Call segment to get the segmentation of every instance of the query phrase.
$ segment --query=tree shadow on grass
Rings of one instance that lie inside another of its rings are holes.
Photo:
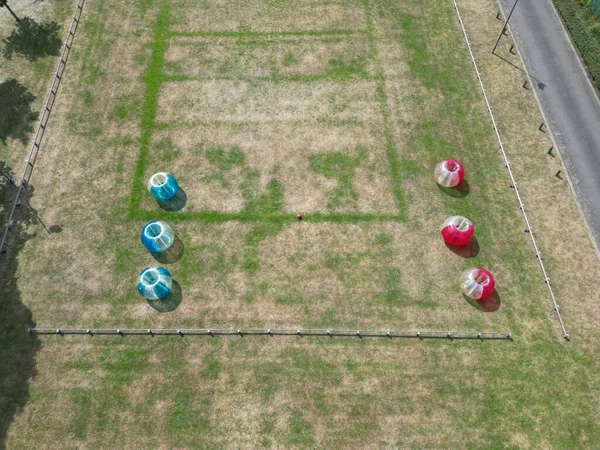
[[[37,118],[37,114],[32,111],[31,104],[35,97],[30,93],[26,87],[22,85],[15,79],[10,79],[0,84],[0,142],[6,144],[8,138],[14,138],[26,144],[33,130],[31,123]]]
[[[24,17],[13,31],[10,36],[2,41],[5,45],[3,53],[5,58],[10,60],[15,53],[23,56],[32,62],[42,57],[49,55],[59,56],[62,42],[58,35],[60,27],[56,22],[39,23],[28,17]]]
[[[17,278],[18,263],[17,257],[27,241],[34,236],[27,231],[28,226],[37,222],[37,213],[28,204],[34,189],[30,187],[23,190],[20,201],[22,206],[16,211],[4,254],[0,255],[0,449],[5,449],[8,430],[15,416],[22,411],[29,399],[29,382],[36,374],[35,357],[41,346],[38,336],[27,334],[27,329],[34,326],[31,311],[22,303]],[[10,183],[6,176],[0,176],[0,223],[5,223],[18,186],[14,183]],[[8,175],[11,171],[0,162],[0,171]]]

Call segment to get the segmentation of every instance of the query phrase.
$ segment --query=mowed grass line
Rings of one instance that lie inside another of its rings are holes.
[[[133,182],[131,199],[128,211],[128,219],[151,220],[156,218],[157,213],[140,210],[140,203],[145,190],[143,179],[153,129],[176,128],[187,125],[179,123],[156,123],[158,96],[163,82],[182,82],[194,79],[204,79],[209,80],[230,79],[250,81],[268,80],[275,83],[288,82],[317,82],[328,81],[336,83],[352,82],[358,79],[377,82],[377,98],[385,124],[386,153],[390,167],[392,188],[397,204],[399,215],[323,213],[309,214],[306,221],[348,223],[390,221],[407,221],[399,171],[401,166],[389,127],[389,113],[383,77],[373,41],[372,30],[354,32],[350,30],[336,30],[285,32],[200,32],[182,33],[169,31],[169,19],[170,3],[164,2],[157,21],[151,60],[143,78],[147,88],[141,122],[140,150]],[[378,70],[376,77],[355,73],[351,69],[339,68],[317,75],[275,75],[268,77],[237,77],[233,78],[207,77],[191,77],[183,75],[168,76],[162,74],[169,37],[180,36],[199,36],[212,35],[220,37],[251,37],[255,38],[295,36],[346,36],[359,33],[366,35],[370,42]],[[246,211],[239,213],[224,213],[217,211],[202,211],[190,213],[170,213],[161,211],[158,216],[174,221],[183,221],[224,222],[229,221],[275,223],[283,224],[289,221],[289,214],[263,214]],[[207,123],[198,123],[194,122],[194,126],[220,126],[216,121]],[[337,125],[339,121],[334,121],[333,125]],[[372,23],[369,19],[369,23],[372,29]]]
[[[314,82],[325,82],[330,81],[340,83],[349,82],[358,80],[375,81],[379,78],[365,75],[358,76],[354,74],[338,73],[333,71],[328,73],[311,75],[282,75],[260,76],[237,76],[233,77],[221,76],[216,77],[212,76],[202,77],[198,77],[183,75],[165,75],[161,78],[163,82],[184,82],[192,80],[197,81],[213,81],[217,80],[222,81],[241,81],[254,82],[267,81],[276,83],[287,82],[309,83]]]
[[[395,196],[400,217],[402,221],[407,221],[406,205],[402,186],[401,167],[398,151],[395,145],[390,127],[390,113],[388,103],[388,98],[381,63],[375,42],[373,17],[369,0],[363,0],[365,18],[368,38],[376,68],[376,92],[379,105],[384,124],[384,131],[386,142],[386,154],[389,162],[392,187]]]
[[[131,199],[128,211],[128,218],[145,220],[151,218],[156,218],[157,214],[142,211],[139,206],[145,189],[143,179],[153,129],[177,128],[186,125],[178,123],[157,124],[155,120],[157,111],[158,96],[163,82],[182,82],[194,79],[204,79],[209,80],[230,79],[250,81],[268,80],[275,83],[288,82],[317,82],[330,81],[336,83],[352,82],[358,79],[378,82],[377,94],[381,104],[382,90],[385,102],[385,90],[380,73],[377,77],[354,73],[350,68],[334,68],[324,74],[314,75],[275,75],[268,77],[191,77],[183,75],[168,76],[162,74],[169,37],[182,36],[214,36],[263,38],[293,36],[346,36],[356,34],[369,34],[369,31],[335,30],[287,32],[199,32],[183,33],[169,31],[169,19],[170,3],[164,2],[156,24],[151,60],[143,77],[147,87],[141,122],[142,131],[138,161],[134,175]],[[308,220],[316,222],[329,222],[350,223],[380,221],[405,221],[408,217],[403,213],[404,207],[402,198],[401,181],[397,171],[400,166],[396,150],[389,129],[389,113],[385,105],[381,105],[383,116],[386,122],[384,133],[387,145],[386,152],[391,167],[393,192],[397,200],[399,215],[353,214],[311,214]],[[202,211],[193,213],[158,213],[165,218],[177,221],[193,220],[209,222],[223,222],[233,220],[244,222],[253,222],[286,223],[289,219],[289,214],[273,215],[257,214],[246,211],[238,214],[224,213],[217,211]],[[218,122],[202,124],[194,123],[194,125],[219,126]]]
[[[133,177],[131,200],[128,210],[128,217],[134,216],[139,206],[144,189],[143,176],[153,129],[154,129],[156,113],[158,104],[158,97],[162,83],[162,76],[161,76],[165,53],[168,46],[167,33],[169,25],[170,7],[170,0],[163,0],[160,10],[155,29],[150,62],[144,75],[143,80],[146,85],[146,90],[141,120],[140,150],[136,167]]]
[[[195,221],[209,223],[219,223],[231,221],[246,222],[289,223],[298,220],[293,213],[283,214],[271,214],[257,213],[250,211],[235,213],[229,213],[217,211],[202,211],[186,213],[161,211],[137,211],[130,216],[130,219],[137,220],[156,220],[157,217],[161,219],[177,222]],[[327,222],[344,223],[377,222],[390,222],[405,221],[400,216],[394,215],[354,214],[347,213],[331,214],[316,212],[312,213],[304,214],[302,220],[306,222],[321,223]]]
[[[232,122],[215,120],[213,121],[205,121],[183,122],[168,121],[155,123],[154,130],[172,130],[180,128],[211,127],[223,127],[232,126]],[[357,126],[363,125],[365,122],[353,119],[337,119],[317,118],[313,120],[298,119],[285,122],[291,125],[300,126],[314,123],[319,125],[338,126],[356,125]],[[257,125],[272,125],[282,122],[277,120],[257,121],[244,120],[234,123],[238,127]]]
[[[168,31],[168,37],[250,37],[254,38],[271,37],[302,36],[347,36],[360,34],[364,34],[365,30],[348,30],[341,29],[337,30],[291,31],[269,32],[233,31],[204,31],[206,32],[198,31],[194,32]]]

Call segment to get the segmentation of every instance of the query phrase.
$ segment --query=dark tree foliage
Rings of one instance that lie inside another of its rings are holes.
[[[25,16],[20,22],[8,38],[2,40],[5,45],[3,53],[5,58],[11,60],[14,53],[19,54],[25,57],[30,61],[34,61],[42,57],[49,55],[59,55],[62,42],[58,35],[60,27],[56,22],[39,23],[32,19]]]
[[[5,144],[8,138],[18,139],[24,143],[28,140],[33,130],[31,123],[38,115],[32,111],[31,104],[35,97],[29,91],[26,87],[22,85],[15,79],[10,79],[0,84],[0,142]]]
[[[599,21],[600,19],[600,0],[591,0],[591,3],[590,1],[593,10]]]
[[[15,416],[21,412],[29,399],[30,393],[29,383],[36,373],[35,357],[40,348],[40,340],[34,335],[28,335],[27,328],[34,326],[31,312],[22,302],[17,281],[18,254],[33,235],[27,232],[27,226],[38,221],[36,211],[30,207],[29,200],[33,188],[25,188],[21,197],[21,206],[17,210],[6,247],[6,253],[0,255],[0,450],[6,448],[6,438],[8,430]],[[13,176],[10,169],[0,162],[0,223],[4,225],[17,189],[17,181],[10,182]],[[0,227],[1,233],[4,227]]]

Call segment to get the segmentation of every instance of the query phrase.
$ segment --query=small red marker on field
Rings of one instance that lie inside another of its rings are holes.
[[[302,220],[303,218],[302,214],[298,214],[297,217],[298,220]]]

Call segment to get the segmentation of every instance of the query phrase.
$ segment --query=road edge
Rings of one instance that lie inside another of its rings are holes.
[[[576,191],[570,175],[562,156],[562,150],[555,138],[549,122],[543,109],[536,88],[531,89],[535,98],[538,108],[547,127],[548,133],[553,145],[557,152],[573,197],[584,223],[588,236],[595,251],[597,257],[600,261],[600,248],[595,236],[589,223],[587,216]],[[570,36],[552,0],[544,0],[549,2],[553,11],[561,25],[561,28],[575,56],[594,95],[596,101],[600,107],[600,100],[592,84],[585,66],[582,62],[579,54],[574,46]],[[507,23],[507,27],[510,33],[510,37],[515,45],[522,67],[526,74],[530,86],[535,86],[523,58],[520,47],[511,28],[510,23]],[[495,0],[500,12],[506,22],[506,15],[502,6],[499,0]]]

